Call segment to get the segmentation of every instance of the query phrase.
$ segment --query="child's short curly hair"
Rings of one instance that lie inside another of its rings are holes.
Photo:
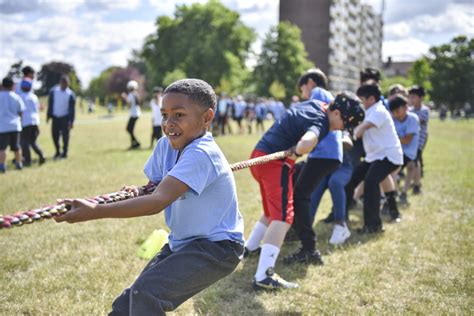
[[[164,94],[171,93],[178,93],[186,95],[190,99],[205,108],[210,108],[215,110],[216,106],[216,95],[212,87],[206,82],[202,80],[198,79],[193,79],[189,78],[176,81],[171,84],[165,89]]]

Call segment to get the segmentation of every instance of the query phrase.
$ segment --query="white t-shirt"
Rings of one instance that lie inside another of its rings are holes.
[[[127,100],[130,106],[130,110],[129,113],[130,117],[140,117],[141,113],[140,105],[137,104],[137,98],[133,92],[132,92],[128,94]]]
[[[153,126],[161,126],[162,124],[162,117],[161,112],[162,98],[160,97],[157,103],[156,97],[155,99],[154,97],[150,102],[151,110],[152,110],[152,114]]]
[[[387,158],[391,163],[398,165],[403,165],[403,154],[401,144],[399,139],[392,119],[390,114],[381,101],[379,101],[368,109],[365,114],[364,122],[370,122],[376,126],[366,130],[363,135],[363,144],[366,155],[365,160],[369,163]]]

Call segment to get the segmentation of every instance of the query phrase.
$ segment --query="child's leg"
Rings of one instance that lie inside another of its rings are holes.
[[[384,180],[388,175],[400,166],[395,165],[386,159],[383,160],[378,160],[371,163],[364,180],[365,185],[364,186],[364,224],[370,232],[375,232],[381,230],[382,226],[380,215],[380,182]]]
[[[311,193],[310,202],[310,209],[311,223],[314,223],[314,220],[316,216],[317,210],[319,206],[320,202],[325,191],[328,187],[328,182],[330,178],[330,176],[326,176],[320,183],[316,189]]]
[[[16,132],[11,134],[10,145],[11,150],[14,151],[15,157],[15,159],[16,169],[23,169],[22,154],[20,143],[20,132]]]
[[[59,141],[60,135],[60,128],[59,119],[55,118],[52,118],[52,136],[56,152],[55,156],[58,157],[60,154],[60,145]]]
[[[381,185],[383,189],[386,199],[389,211],[390,217],[391,215],[392,220],[399,220],[400,216],[400,214],[398,208],[396,199],[397,193],[396,186],[396,182],[392,176],[392,174],[394,174],[398,173],[399,169],[399,167],[398,167],[382,181]]]
[[[21,132],[21,139],[20,141],[25,165],[29,165],[31,162],[31,155],[29,147],[30,147],[31,141],[31,127],[33,126],[27,126],[26,128],[25,126]]]
[[[308,158],[306,164],[300,174],[295,185],[294,200],[294,207],[295,217],[293,225],[301,241],[303,250],[311,252],[315,250],[315,242],[316,236],[312,228],[312,224],[310,212],[310,196],[312,192],[317,187],[324,177],[333,172],[340,166],[340,162],[332,159],[314,159]]]
[[[183,248],[175,252],[171,252],[167,244],[162,250],[147,266],[135,281],[130,288],[126,290],[113,302],[111,315],[162,315],[166,312],[174,310],[189,298],[231,273],[237,267],[243,249],[241,245],[227,240],[215,242],[204,239],[199,239],[190,242]]]
[[[0,150],[0,172],[5,172],[6,170],[5,166],[6,154],[6,150]]]
[[[44,155],[42,150],[40,146],[39,145],[38,146],[37,139],[40,133],[38,126],[32,126],[32,131],[30,135],[30,144],[33,149],[40,159],[40,161],[44,160]]]
[[[355,189],[361,184],[370,166],[371,165],[364,161],[360,163],[354,169],[351,178],[349,182],[346,186],[345,188],[346,200],[346,213],[348,212],[348,208],[350,204],[351,203],[355,193]]]
[[[415,161],[409,161],[407,164],[407,174],[405,178],[404,188],[403,189],[403,193],[406,193],[410,187],[411,183],[415,176],[416,170],[416,165]]]
[[[329,176],[328,187],[330,191],[332,199],[335,223],[341,225],[345,223],[346,219],[346,197],[345,188],[346,184],[350,181],[352,173],[352,169],[350,165],[343,165],[333,173]]]
[[[68,152],[69,136],[70,131],[68,119],[67,117],[60,119],[62,120],[61,125],[61,131],[63,139],[63,156],[66,157]]]

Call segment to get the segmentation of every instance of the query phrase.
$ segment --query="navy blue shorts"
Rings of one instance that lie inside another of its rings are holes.
[[[7,147],[10,146],[11,151],[16,151],[20,149],[20,138],[21,132],[15,132],[17,131],[13,132],[0,133],[0,150],[6,150]]]

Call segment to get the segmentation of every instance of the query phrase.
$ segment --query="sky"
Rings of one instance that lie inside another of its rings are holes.
[[[74,65],[84,87],[103,70],[112,65],[125,66],[132,50],[141,48],[145,37],[155,31],[154,23],[159,15],[173,15],[176,4],[204,3],[204,0],[0,0],[0,77],[5,76],[11,64],[20,59],[38,70],[42,64],[52,61],[64,61]],[[462,34],[474,37],[474,0],[386,0],[384,12],[384,31],[383,54],[384,61],[390,55],[394,61],[405,61],[414,60],[427,53],[431,46],[449,42],[454,36]],[[259,38],[252,48],[258,53],[263,37],[270,27],[278,24],[278,0],[220,0],[224,5],[240,13],[242,21],[257,32]],[[376,12],[381,12],[382,0],[360,0],[373,6]]]

